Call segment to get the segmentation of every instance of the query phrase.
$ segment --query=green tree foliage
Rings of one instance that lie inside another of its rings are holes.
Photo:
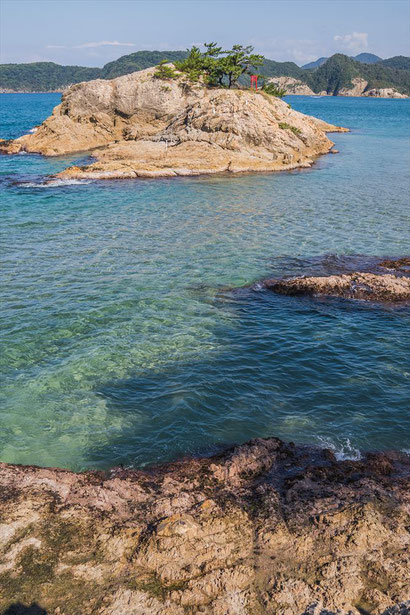
[[[405,56],[394,56],[394,57],[381,61],[380,64],[385,67],[403,70],[410,70],[410,58]]]
[[[39,63],[19,64],[6,64],[0,65],[0,88],[18,91],[26,91],[30,92],[59,90],[71,84],[83,81],[88,81],[100,77],[100,68],[89,68],[74,66],[63,66],[50,62],[37,62]]]
[[[170,66],[168,62],[165,58],[157,67],[156,71],[154,73],[154,78],[166,80],[169,79],[175,79],[177,76],[177,74],[171,64]]]
[[[266,92],[268,94],[279,98],[283,98],[286,94],[286,89],[282,88],[281,88],[274,83],[270,82],[271,83],[267,83],[263,82],[262,89],[262,91]]]
[[[206,71],[208,67],[205,55],[206,54],[202,54],[199,48],[194,45],[188,52],[187,56],[184,60],[175,62],[175,67],[180,71],[186,74],[189,79],[193,81],[197,81]]]
[[[363,66],[344,55],[340,54],[335,54],[311,74],[309,81],[311,86],[314,91],[325,91],[329,94],[337,95],[340,89],[351,86],[352,80],[356,77],[360,77],[360,73],[359,66]]]
[[[198,47],[192,47],[188,52],[187,59],[176,63],[176,68],[187,75],[194,80],[198,80],[201,76],[211,85],[225,86],[229,88],[236,86],[239,80],[243,75],[251,73],[251,69],[255,69],[262,64],[264,60],[263,56],[257,54],[253,54],[253,47],[249,46],[235,45],[229,50],[224,50],[215,43],[205,43],[206,52],[202,53]]]
[[[257,54],[253,54],[253,47],[251,46],[244,47],[241,45],[234,45],[230,51],[226,52],[226,55],[221,59],[222,69],[228,81],[228,87],[231,88],[234,84],[235,86],[242,75],[252,73],[251,69],[255,69],[262,65],[264,60],[263,56]]]

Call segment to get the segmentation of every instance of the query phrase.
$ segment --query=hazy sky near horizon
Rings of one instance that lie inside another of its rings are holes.
[[[410,55],[410,3],[405,0],[149,0],[1,0],[1,63],[47,61],[88,66],[100,66],[121,56],[140,50],[167,50],[182,49],[205,42],[216,41],[226,47],[235,43],[252,44],[256,51],[271,59],[279,61],[291,60],[300,65],[315,59],[338,52],[355,55],[361,52],[372,52],[384,58],[396,55]]]

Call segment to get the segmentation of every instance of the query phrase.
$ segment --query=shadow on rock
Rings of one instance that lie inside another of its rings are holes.
[[[20,603],[15,603],[10,605],[6,610],[2,612],[2,615],[47,615],[47,611],[41,607],[36,603],[32,603],[31,605],[27,606],[19,602]]]

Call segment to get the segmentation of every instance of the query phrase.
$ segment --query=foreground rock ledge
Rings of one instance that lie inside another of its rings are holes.
[[[62,102],[35,132],[12,141],[0,141],[0,150],[6,153],[35,152],[50,156],[60,155],[92,150],[96,162],[83,167],[72,166],[58,175],[63,178],[94,179],[185,176],[208,173],[287,170],[311,165],[317,156],[329,152],[334,144],[326,137],[326,132],[347,130],[292,110],[286,102],[260,91],[215,89],[206,88],[203,84],[188,82],[182,73],[175,79],[162,80],[154,77],[155,67],[110,80],[97,80],[74,85],[63,94]]]
[[[293,296],[328,296],[382,302],[410,302],[410,256],[399,259],[386,260],[379,263],[376,272],[353,272],[327,276],[303,276],[286,279],[269,279],[262,282],[264,287],[277,293]]]
[[[11,604],[37,604],[50,615],[182,615],[202,613],[216,615],[288,615],[409,613],[404,603],[409,600],[408,571],[409,474],[410,458],[402,453],[369,453],[358,461],[337,461],[330,451],[286,444],[275,438],[255,440],[214,457],[186,460],[147,471],[115,470],[109,473],[91,472],[77,474],[63,470],[0,464],[1,514],[0,610],[9,608]]]

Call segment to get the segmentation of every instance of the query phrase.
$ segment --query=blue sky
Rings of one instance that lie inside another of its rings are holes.
[[[100,66],[123,55],[144,49],[184,49],[194,44],[216,41],[227,47],[235,43],[252,44],[257,51],[276,61],[292,60],[300,64],[337,52],[353,55],[365,51],[385,57],[396,55],[409,55],[410,3],[406,0],[231,0],[65,0],[1,0],[1,62],[19,62],[52,61],[62,64],[77,64],[89,66]]]

